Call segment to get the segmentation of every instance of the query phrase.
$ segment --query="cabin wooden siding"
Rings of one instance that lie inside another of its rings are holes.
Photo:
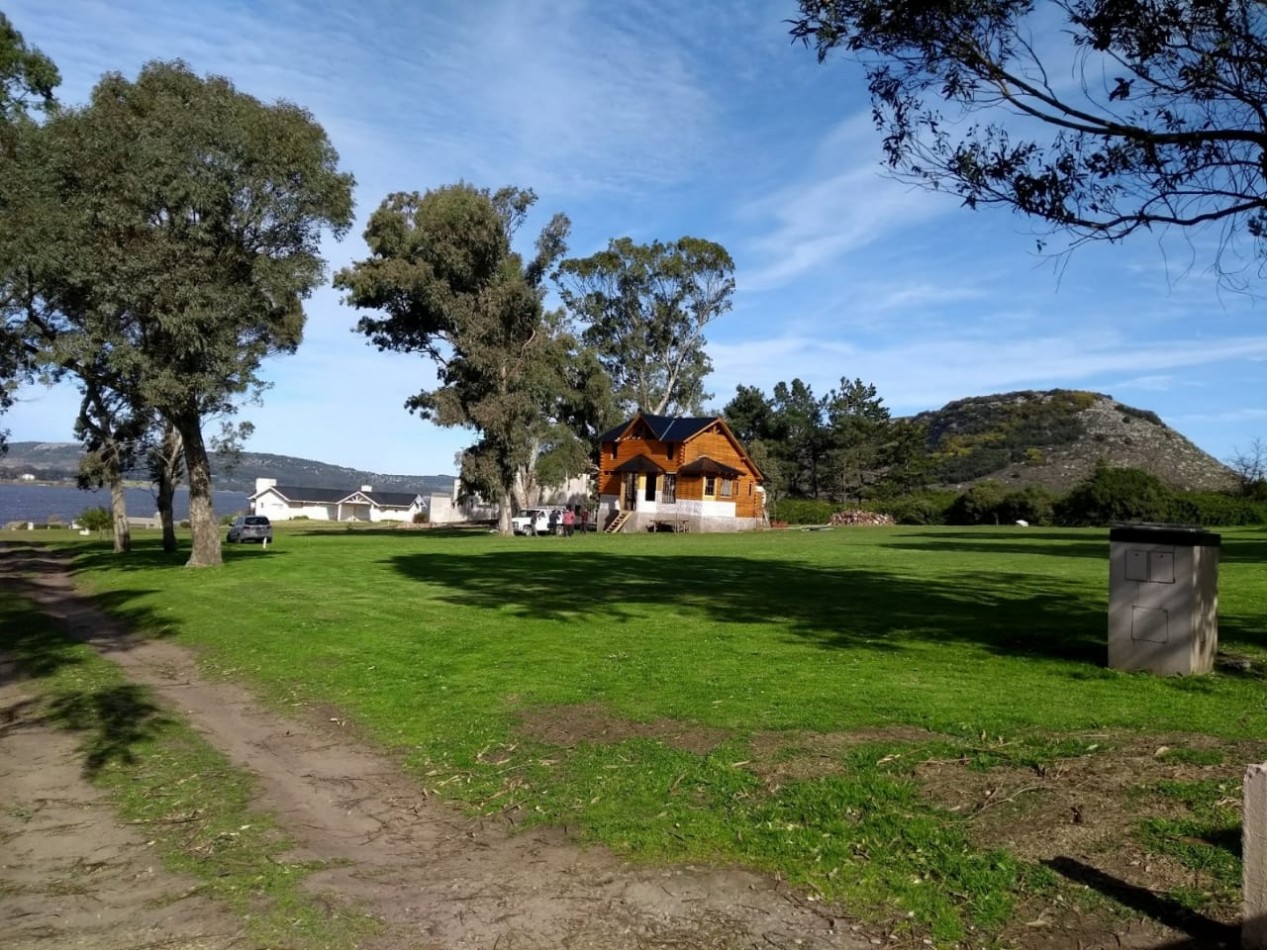
[[[721,495],[721,477],[715,480],[714,495],[704,496],[705,477],[685,476],[678,478],[676,486],[676,499],[686,501],[729,501],[735,504],[735,516],[741,518],[757,518],[761,516],[760,495],[755,491],[760,482],[753,474],[748,462],[717,424],[683,442],[670,443],[651,438],[645,426],[638,425],[630,437],[601,445],[599,494],[623,497],[625,476],[614,472],[617,467],[639,456],[646,456],[662,467],[667,474],[675,474],[681,466],[705,456],[715,461],[739,470],[742,474],[732,479],[732,493],[729,497]],[[639,498],[645,491],[645,475],[637,475]]]

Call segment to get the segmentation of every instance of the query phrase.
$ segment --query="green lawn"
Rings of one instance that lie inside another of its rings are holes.
[[[743,864],[769,870],[878,919],[901,920],[940,943],[998,933],[1019,901],[1056,886],[1053,873],[1000,850],[974,845],[968,822],[920,792],[916,762],[956,756],[973,768],[1034,767],[1111,747],[1085,734],[1196,733],[1225,744],[1267,738],[1267,705],[1259,674],[1267,655],[1267,531],[1226,531],[1220,579],[1220,646],[1254,661],[1254,672],[1167,680],[1104,669],[1108,532],[1046,529],[861,529],[753,534],[499,539],[490,535],[416,531],[323,531],[287,525],[268,549],[228,547],[223,569],[191,572],[144,541],[130,558],[117,558],[99,543],[74,545],[82,584],[138,626],[200,648],[210,669],[252,682],[275,703],[329,703],[402,758],[430,789],[521,823],[545,820],[636,857]],[[540,726],[554,719],[574,727],[565,739]],[[1168,825],[1154,822],[1140,839],[1164,839]],[[844,733],[866,740],[821,744]]]

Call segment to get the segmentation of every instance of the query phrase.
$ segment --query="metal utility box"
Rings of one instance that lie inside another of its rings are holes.
[[[1217,649],[1217,589],[1220,536],[1196,527],[1165,525],[1130,525],[1111,528],[1108,651],[1109,667],[1125,670],[1144,670],[1165,676],[1211,673]]]

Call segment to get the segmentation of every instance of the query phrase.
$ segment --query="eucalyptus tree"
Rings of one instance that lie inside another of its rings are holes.
[[[0,414],[11,407],[17,384],[31,373],[31,352],[22,332],[23,313],[30,297],[27,278],[18,251],[29,240],[23,222],[13,207],[15,200],[24,195],[28,187],[24,174],[26,167],[17,161],[25,142],[39,132],[32,113],[50,114],[57,107],[54,91],[61,81],[58,70],[52,61],[37,49],[30,47],[8,18],[0,11]],[[6,430],[0,430],[0,454],[5,450]]]
[[[85,446],[77,478],[78,486],[85,489],[107,488],[110,493],[114,549],[115,553],[125,553],[131,550],[131,539],[124,487],[124,474],[134,466],[153,418],[129,403],[126,396],[101,384],[99,379],[89,375],[82,384],[80,410],[74,427],[75,435]]]
[[[134,82],[116,73],[103,76],[86,107],[61,110],[43,126],[28,205],[35,235],[25,251],[32,292],[21,333],[41,348],[41,359],[64,370],[80,372],[84,365],[66,354],[101,351],[107,384],[158,413],[180,435],[190,492],[191,566],[221,563],[219,531],[212,506],[210,468],[203,420],[226,413],[266,388],[258,372],[264,358],[296,350],[305,320],[303,301],[324,277],[319,242],[326,231],[341,237],[352,220],[352,177],[337,168],[337,156],[320,125],[303,109],[288,103],[266,104],[236,89],[227,78],[198,76],[179,63],[148,63]]]
[[[820,61],[842,53],[862,60],[887,163],[896,171],[930,187],[951,189],[969,206],[1006,205],[1080,237],[1117,240],[1142,230],[1217,224],[1226,240],[1242,229],[1254,239],[1267,238],[1267,22],[1261,0],[1051,0],[944,0],[934,3],[881,0],[801,0],[790,33],[815,49]]]
[[[557,320],[547,318],[544,277],[565,252],[570,225],[565,215],[555,215],[536,239],[534,255],[527,260],[513,249],[513,238],[537,196],[532,191],[509,187],[492,192],[461,183],[427,191],[389,195],[371,217],[365,235],[371,256],[340,271],[335,280],[349,305],[377,313],[360,316],[357,327],[378,349],[421,354],[438,365],[437,385],[409,397],[405,408],[442,426],[466,426],[478,432],[478,442],[463,454],[463,481],[479,486],[500,504],[499,532],[510,534],[516,487],[533,464],[548,419],[548,407],[564,383],[553,371],[567,342]]]
[[[582,340],[594,349],[612,381],[619,401],[626,413],[641,410],[654,414],[698,413],[709,396],[702,383],[713,366],[705,350],[704,328],[729,310],[735,285],[733,260],[722,245],[695,237],[640,245],[626,237],[612,240],[606,249],[589,257],[565,260],[556,274],[563,302],[584,328]]]

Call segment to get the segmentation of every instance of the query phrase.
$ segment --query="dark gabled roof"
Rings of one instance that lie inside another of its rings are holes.
[[[644,455],[638,455],[617,467],[613,470],[615,474],[636,473],[664,474],[666,470],[653,460]]]
[[[600,435],[598,440],[600,444],[617,440],[633,423],[640,419],[648,426],[656,440],[667,442],[683,442],[697,434],[716,422],[718,417],[675,417],[641,414]]]
[[[375,492],[359,492],[381,507],[409,507],[418,496],[418,493],[390,492],[373,491]]]
[[[348,492],[343,489],[314,488],[299,486],[273,485],[256,494],[260,494],[271,489],[288,501],[297,502],[336,503],[347,497]]]
[[[717,461],[707,456],[701,456],[691,462],[681,466],[678,470],[678,474],[697,475],[720,475],[730,477],[743,475],[743,471]]]
[[[418,495],[414,493],[386,492],[352,490],[275,485],[256,493],[251,497],[257,497],[266,491],[273,490],[288,502],[305,502],[323,504],[337,504],[355,495],[362,495],[379,507],[409,507]]]

